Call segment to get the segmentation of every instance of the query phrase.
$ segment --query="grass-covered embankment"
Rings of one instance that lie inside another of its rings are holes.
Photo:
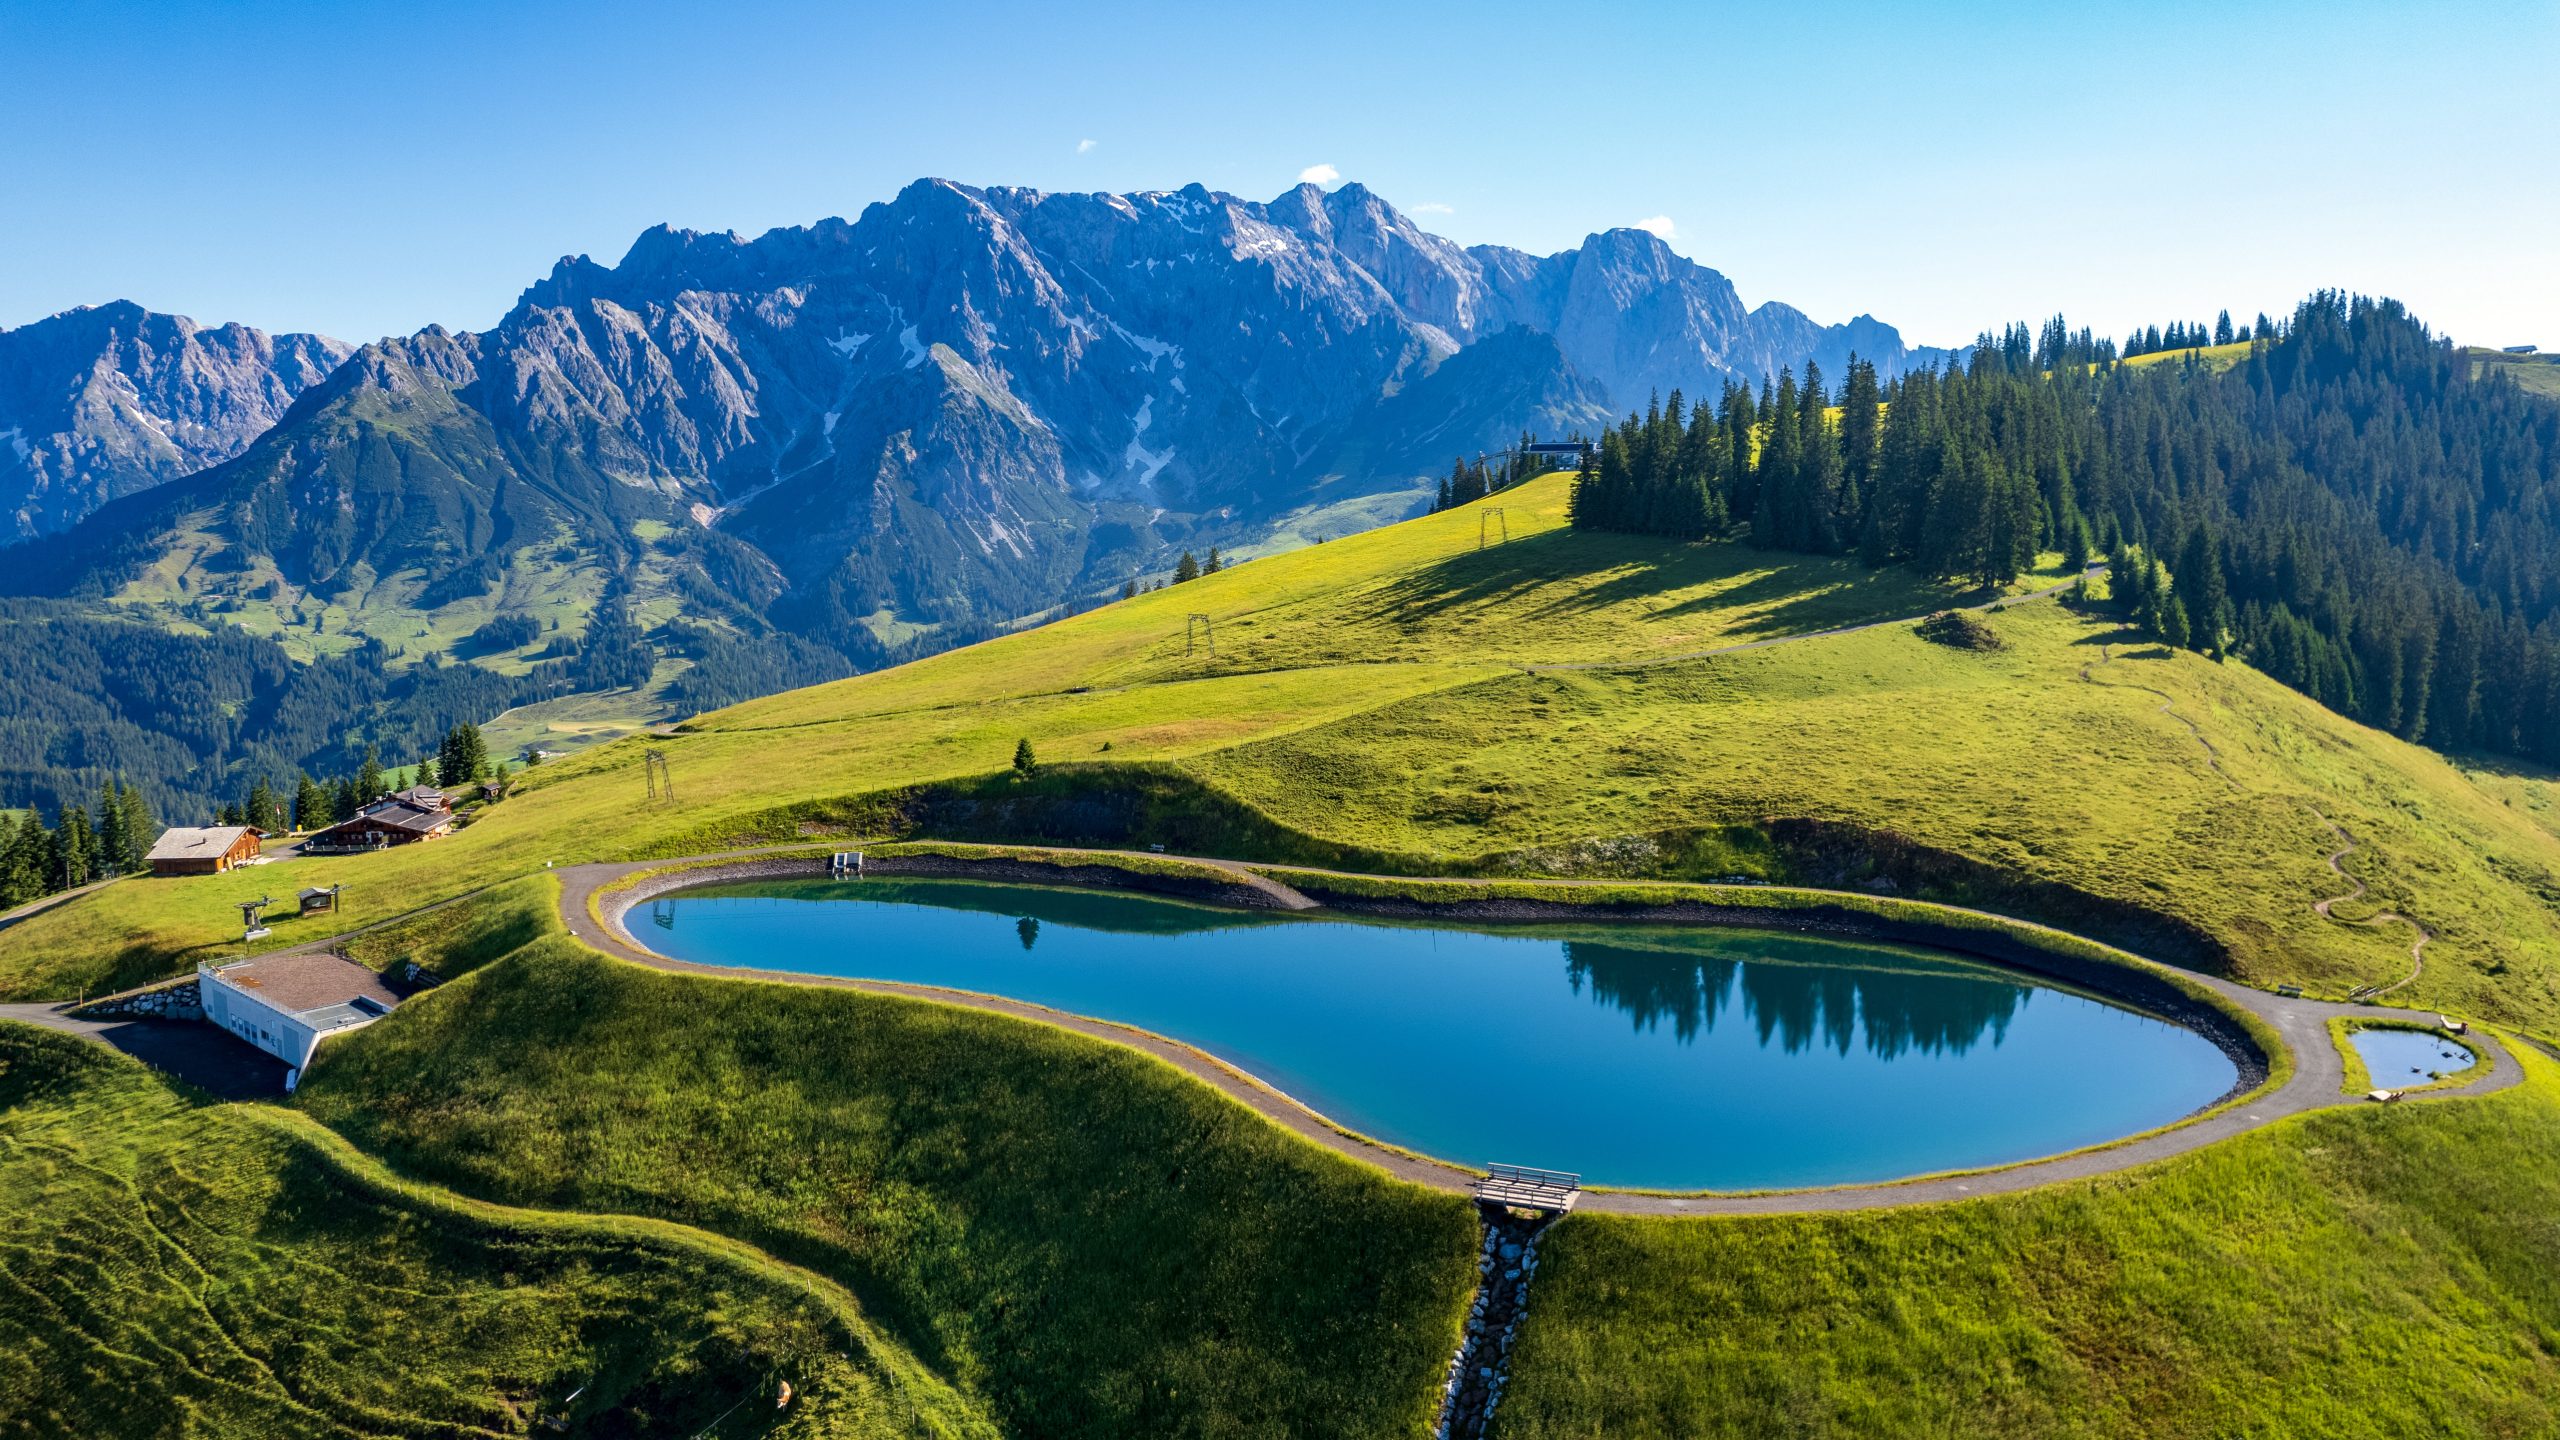
[[[840,1294],[726,1243],[643,1222],[501,1210],[397,1180],[303,1117],[262,1107],[197,1107],[138,1065],[74,1037],[0,1023],[0,1435],[395,1437],[555,1434],[675,1437],[989,1435],[992,1427],[872,1329]],[[788,1411],[774,1409],[782,1381],[798,1393]]]
[[[306,1110],[406,1172],[504,1203],[668,1217],[737,1238],[845,1284],[881,1324],[1017,1435],[1403,1436],[1420,1430],[1472,1288],[1475,1224],[1463,1199],[1419,1190],[1300,1142],[1258,1116],[1137,1052],[1003,1017],[863,993],[661,973],[601,958],[556,935],[458,980],[333,1048],[300,1094]]]
[[[2010,1440],[2264,1436],[2529,1436],[2560,1428],[2560,1175],[2560,1066],[2534,1054],[2523,1086],[2478,1100],[2317,1112],[2132,1174],[1998,1199],[1844,1215],[1678,1222],[1577,1215],[1551,1230],[1499,1423],[1504,1440],[1666,1437],[2000,1435]]]

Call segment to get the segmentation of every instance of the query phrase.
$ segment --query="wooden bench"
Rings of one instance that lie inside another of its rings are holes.
[[[1475,1184],[1474,1193],[1478,1202],[1555,1213],[1571,1211],[1579,1190],[1580,1176],[1574,1173],[1503,1164],[1488,1165],[1486,1175]]]

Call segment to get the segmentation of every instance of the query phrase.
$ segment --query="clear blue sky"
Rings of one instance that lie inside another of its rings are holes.
[[[2560,7],[2542,3],[1751,4],[1322,4],[1251,11],[1217,5],[464,3],[390,5],[9,0],[0,34],[0,326],[119,296],[195,316],[364,339],[427,325],[485,327],[564,252],[614,259],[652,222],[748,232],[858,211],[921,175],[1066,190],[1214,187],[1268,199],[1320,164],[1365,183],[1452,238],[1552,251],[1606,226],[1667,219],[1676,248],[1731,275],[1749,302],[1782,298],[1828,322],[1867,310],[1932,343],[2059,310],[2110,333],[2140,322],[2279,308],[2323,285],[2401,296],[2440,328],[2475,343],[2560,342]]]

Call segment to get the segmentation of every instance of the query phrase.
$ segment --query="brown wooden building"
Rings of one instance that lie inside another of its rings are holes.
[[[344,821],[312,833],[303,843],[306,851],[361,851],[441,837],[453,828],[455,817],[443,804],[444,796],[434,791],[411,791],[378,800]],[[421,803],[431,795],[435,803]]]
[[[146,860],[154,875],[218,874],[261,855],[260,833],[251,827],[224,826],[220,827],[174,827],[165,831],[147,853]]]

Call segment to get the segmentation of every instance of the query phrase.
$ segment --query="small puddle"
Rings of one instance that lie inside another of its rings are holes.
[[[2370,1028],[2351,1031],[2349,1036],[2375,1087],[2394,1089],[2418,1087],[2474,1067],[2478,1058],[2464,1047],[2434,1032]]]

